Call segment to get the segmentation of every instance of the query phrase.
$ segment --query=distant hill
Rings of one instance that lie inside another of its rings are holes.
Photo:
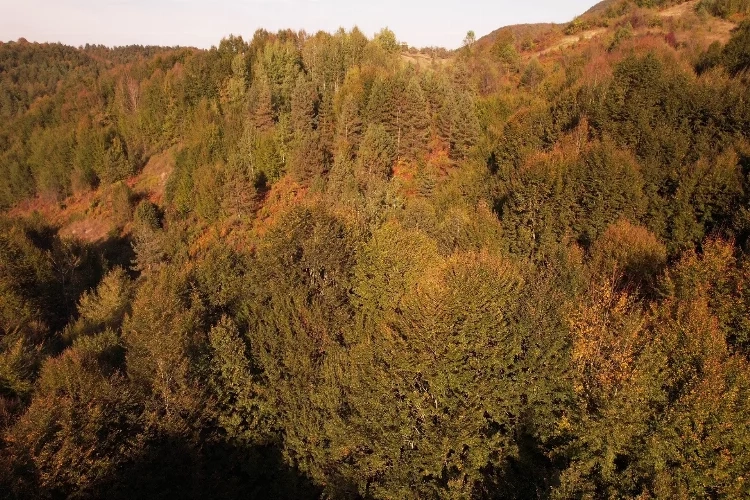
[[[728,41],[731,31],[744,16],[745,8],[741,2],[731,9],[718,6],[717,2],[706,0],[660,0],[604,0],[569,22],[560,24],[548,23],[514,25],[502,27],[479,39],[476,45],[480,51],[497,51],[499,46],[511,44],[517,53],[529,57],[544,55],[560,49],[568,49],[586,41],[597,39],[611,41],[616,36],[640,37],[657,35],[674,37],[674,43],[696,43],[704,47],[715,41],[723,43]]]
[[[498,29],[481,38],[477,42],[477,46],[482,47],[489,47],[493,45],[497,39],[503,36],[510,35],[521,44],[524,40],[531,41],[540,40],[560,32],[565,25],[553,23],[536,23],[534,24],[525,24],[506,26]]]

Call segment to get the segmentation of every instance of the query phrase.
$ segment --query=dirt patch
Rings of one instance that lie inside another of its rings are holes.
[[[712,19],[707,27],[704,31],[706,40],[710,43],[716,41],[717,41],[723,44],[730,40],[732,30],[736,27],[736,24],[722,19]]]
[[[589,30],[575,35],[565,36],[553,45],[539,52],[538,55],[543,55],[572,46],[581,41],[592,39],[605,33],[608,30],[605,28],[596,28],[598,29]]]
[[[418,54],[402,53],[401,58],[404,62],[418,66],[421,69],[428,68],[435,64],[439,66],[444,66],[450,63],[452,59],[446,58],[434,58],[425,54]]]
[[[129,233],[129,214],[117,213],[127,210],[113,202],[114,185],[101,187],[96,190],[73,195],[60,202],[37,197],[20,203],[7,213],[12,217],[28,217],[37,212],[49,223],[60,228],[59,233],[61,237],[70,237],[89,242],[103,241],[116,232]],[[153,156],[139,175],[133,177],[126,182],[136,199],[148,199],[157,204],[161,204],[169,177],[174,168],[173,151],[169,150]]]
[[[174,169],[174,148],[151,157],[141,173],[137,176],[132,178],[128,181],[128,185],[137,193],[144,194],[151,201],[157,204],[162,203],[168,179]]]
[[[697,35],[708,43],[718,41],[725,44],[729,39],[731,35],[731,31],[736,27],[735,23],[719,18],[708,16],[700,26],[687,32],[683,33],[679,36],[680,41],[684,41],[692,35]],[[663,18],[674,18],[683,17],[695,13],[699,0],[693,0],[677,5],[673,6],[657,13],[657,15]]]
[[[103,241],[114,231],[118,230],[111,219],[104,217],[88,217],[79,220],[75,220],[69,223],[60,229],[59,233],[62,238],[70,237],[89,242]]]
[[[687,2],[670,7],[662,11],[658,12],[657,16],[664,17],[680,17],[690,12],[694,12],[699,0],[693,0],[688,2]]]

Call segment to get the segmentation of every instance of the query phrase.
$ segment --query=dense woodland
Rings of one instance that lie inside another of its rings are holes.
[[[746,0],[701,0],[676,17],[663,17],[660,10],[682,2],[605,2],[568,24],[504,29],[452,52],[406,51],[388,28],[370,38],[355,28],[334,33],[256,32],[250,41],[231,35],[209,51],[188,48],[68,46],[20,41],[0,44],[0,344],[0,495],[4,498],[478,498],[747,498],[750,493],[750,27]],[[85,224],[94,213],[105,213],[112,225],[103,237],[70,236],[66,223]],[[139,181],[157,160],[170,166],[160,191]],[[44,215],[82,205],[69,221]],[[714,27],[736,25],[722,40]],[[582,34],[571,47],[560,40]]]

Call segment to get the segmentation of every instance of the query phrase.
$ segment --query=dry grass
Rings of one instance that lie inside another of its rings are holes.
[[[731,31],[736,27],[735,23],[722,19],[714,17],[708,17],[700,26],[694,29],[694,34],[703,39],[707,45],[715,41],[726,43],[729,39],[731,35]],[[690,16],[695,16],[695,10],[700,0],[694,0],[673,6],[657,13],[658,16],[663,18],[676,20]],[[683,41],[691,33],[687,33],[682,36],[677,37],[679,41]]]
[[[434,65],[440,66],[444,66],[450,63],[453,59],[449,58],[434,58],[428,55],[419,53],[414,54],[405,52],[401,54],[401,59],[408,64],[413,64],[422,69],[430,68]]]
[[[543,55],[572,46],[581,41],[590,40],[607,32],[607,28],[598,28],[579,33],[574,35],[566,36],[561,39],[551,46],[537,53],[537,55]]]
[[[706,46],[715,41],[727,43],[736,24],[726,20],[713,17],[699,18],[695,10],[699,0],[692,0],[657,12],[656,16],[662,19],[663,26],[642,27],[634,31],[635,37],[639,39],[665,36],[673,31],[677,42],[683,44],[696,43],[700,46]],[[556,53],[563,49],[573,47],[582,42],[595,39],[613,33],[617,28],[612,26],[608,28],[596,28],[574,35],[564,37],[560,39],[551,46],[534,54],[538,56]]]
[[[679,17],[683,16],[688,13],[694,12],[699,0],[693,0],[691,1],[672,6],[662,11],[658,12],[657,16],[664,17]]]
[[[151,157],[141,173],[137,176],[129,180],[128,184],[134,192],[146,194],[149,200],[157,204],[161,204],[164,196],[167,181],[174,168],[174,162],[173,158],[174,148]]]
[[[736,26],[736,24],[722,19],[712,18],[703,34],[708,43],[711,43],[717,41],[723,44],[729,40],[731,36],[731,32]]]

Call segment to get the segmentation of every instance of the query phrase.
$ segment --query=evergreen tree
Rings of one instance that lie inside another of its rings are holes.
[[[360,144],[358,155],[358,160],[360,167],[362,183],[366,183],[372,180],[385,180],[389,179],[392,173],[393,164],[396,159],[397,153],[396,145],[393,139],[382,125],[370,125],[364,135]]]
[[[268,80],[262,65],[258,65],[253,86],[255,94],[255,101],[252,110],[253,121],[256,127],[263,131],[269,130],[274,124],[274,113],[271,90]]]
[[[344,99],[337,121],[335,143],[335,149],[337,154],[349,157],[353,157],[359,144],[360,137],[362,133],[362,122],[358,106],[353,96],[347,95]]]
[[[429,118],[427,114],[428,107],[418,79],[414,77],[410,79],[406,88],[405,97],[405,102],[403,114],[403,131],[400,151],[407,157],[415,157],[425,152],[429,133]]]
[[[291,127],[296,140],[300,140],[317,128],[318,108],[319,104],[318,95],[313,83],[300,73],[297,79],[297,83],[292,95],[291,106]]]

